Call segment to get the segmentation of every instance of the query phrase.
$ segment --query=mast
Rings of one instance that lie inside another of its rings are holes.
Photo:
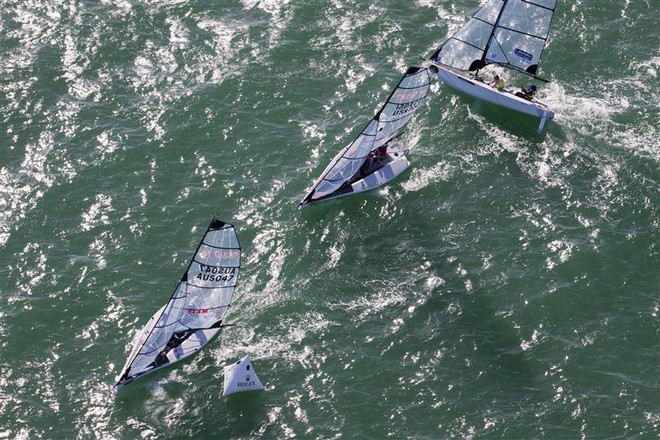
[[[488,41],[484,49],[480,60],[476,60],[470,65],[469,70],[470,71],[476,70],[477,71],[486,66],[489,63],[486,63],[486,56],[489,50],[497,28],[499,22],[502,16],[504,10],[508,1],[509,0],[502,0],[503,2],[498,14],[497,18],[493,24],[490,36],[489,35]]]
[[[481,59],[482,62],[485,63],[486,54],[490,48],[491,42],[493,39],[499,22],[502,16],[503,12],[506,7],[508,0],[503,0],[503,3],[498,14],[498,16],[493,25],[493,27],[487,43],[485,48],[484,49]]]

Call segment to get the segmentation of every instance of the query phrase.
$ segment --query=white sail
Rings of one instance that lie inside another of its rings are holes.
[[[376,138],[374,142],[374,149],[379,147],[400,134],[402,129],[411,119],[424,102],[429,90],[430,82],[427,68],[410,67],[384,105],[374,118],[378,123],[378,130]]]
[[[300,207],[321,200],[353,192],[351,185],[353,180],[356,180],[360,170],[367,160],[371,152],[386,144],[401,134],[403,129],[423,103],[428,93],[430,82],[427,68],[410,67],[399,82],[385,103],[363,130],[358,137],[343,150],[339,152],[316,181],[301,203]]]
[[[372,119],[370,122],[355,140],[342,152],[337,156],[323,177],[318,183],[315,189],[315,197],[319,198],[330,194],[335,191],[355,174],[362,165],[373,148],[379,124],[376,119]]]
[[[194,353],[218,333],[230,305],[240,269],[241,248],[234,227],[214,218],[207,229],[186,271],[183,275],[168,303],[153,316],[142,331],[116,385],[120,386],[148,373],[182,359]]]
[[[533,76],[537,76],[538,67],[547,39],[557,0],[488,0],[467,22],[436,51],[432,58],[436,61],[460,70],[473,71],[493,63],[517,70]]]
[[[253,368],[250,357],[246,355],[244,358],[232,364],[225,366],[224,369],[223,396],[227,396],[234,393],[241,392],[259,390],[263,390],[264,387]]]

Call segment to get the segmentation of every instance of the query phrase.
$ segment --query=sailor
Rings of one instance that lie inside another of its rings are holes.
[[[499,75],[495,75],[490,85],[495,88],[499,91],[501,91],[505,88],[505,84],[504,80],[499,77]]]
[[[154,360],[155,365],[159,366],[169,362],[168,353],[183,343],[188,337],[193,332],[189,331],[181,331],[173,334],[171,338],[163,349]]]
[[[360,178],[364,177],[369,174],[369,170],[376,161],[377,159],[376,150],[371,150],[373,151],[370,151],[365,161],[362,165],[359,170],[359,174]]]
[[[526,99],[531,101],[534,97],[537,91],[537,86],[534,84],[532,84],[529,89],[522,88],[521,91],[516,93],[516,96]]]

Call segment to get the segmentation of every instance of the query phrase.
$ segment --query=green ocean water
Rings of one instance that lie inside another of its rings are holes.
[[[539,73],[552,80],[539,95],[557,114],[539,136],[534,119],[475,101],[434,81],[430,98],[402,139],[411,147],[409,170],[381,190],[298,211],[297,203],[334,155],[360,132],[406,69],[431,52],[479,6],[479,0],[306,1],[272,0],[212,1],[155,1],[4,0],[0,14],[0,439],[420,438],[425,439],[657,439],[660,435],[660,115],[657,94],[660,63],[660,9],[657,1],[560,1]],[[235,225],[243,248],[242,270],[229,320],[237,323],[191,359],[138,380],[115,395],[112,388],[138,331],[169,297],[213,215]],[[249,354],[267,391],[222,398],[222,367]]]

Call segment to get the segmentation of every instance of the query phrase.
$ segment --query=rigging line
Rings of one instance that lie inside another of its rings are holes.
[[[215,310],[224,308],[228,308],[230,306],[227,304],[223,305],[221,305],[213,307],[209,306],[200,308],[201,307],[184,307],[186,308],[180,307],[176,309],[178,310],[187,310],[185,311],[194,310]],[[181,319],[178,320],[173,323],[180,323]]]
[[[488,25],[493,26],[494,24],[478,17],[476,17],[476,12],[471,18],[475,20],[479,21]],[[465,25],[459,29],[459,31],[463,29],[467,24],[466,22],[466,25]],[[478,11],[477,12],[478,14]]]
[[[395,89],[395,91],[398,90],[413,90],[425,87],[425,86],[430,83],[427,82],[422,84],[413,86],[400,86]]]
[[[465,41],[461,39],[453,37],[449,38],[460,42],[464,44],[472,47],[478,50],[484,50],[484,49],[471,43]]]
[[[234,247],[228,247],[220,245],[221,246],[216,246],[212,244],[204,243],[203,243],[205,246],[210,247],[216,249],[238,250],[240,250],[240,245],[238,248]],[[217,229],[217,231],[220,231],[222,229]]]
[[[199,261],[198,260],[194,260],[194,262],[202,266],[212,268],[220,268],[235,269],[239,269],[241,265],[236,266],[222,265],[216,265],[206,264]],[[237,249],[232,249],[235,250],[240,250],[240,248],[235,248]]]
[[[550,8],[534,2],[529,0],[521,0],[521,2],[533,5],[540,8],[548,10],[554,12],[555,10],[555,8]]]
[[[237,287],[235,282],[234,285],[217,286],[215,287],[209,286],[201,286],[190,283],[188,283],[188,285],[197,289],[228,289]],[[189,295],[187,293],[182,296],[177,298],[177,299],[181,298],[185,298]]]
[[[502,45],[497,38],[493,34],[491,37],[491,40],[495,40],[500,48],[502,49],[502,53],[504,56],[507,62],[506,65],[512,65],[512,64],[504,50],[503,51]],[[492,64],[499,64],[501,63],[495,63],[495,62]],[[484,52],[484,56],[485,54],[487,52]],[[485,56],[483,59],[485,60]],[[506,64],[501,64],[503,65],[505,65]]]
[[[529,76],[535,79],[545,83],[549,83],[551,81],[540,77],[512,64],[506,63],[500,63],[494,62],[496,63],[490,63],[492,64],[501,66],[501,67],[516,71],[517,72],[524,75]]]

